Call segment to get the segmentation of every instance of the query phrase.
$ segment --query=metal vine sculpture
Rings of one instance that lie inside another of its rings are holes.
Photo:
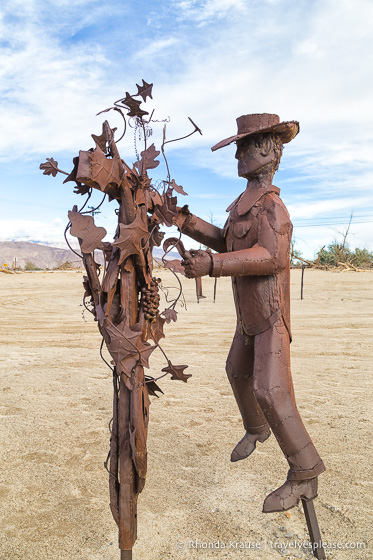
[[[152,85],[144,81],[135,95],[127,94],[103,112],[114,110],[120,113],[124,122],[124,132],[119,140],[113,139],[116,129],[112,129],[107,121],[103,122],[101,135],[92,135],[96,148],[81,152],[73,159],[74,167],[70,174],[58,169],[58,163],[51,157],[39,166],[46,175],[56,176],[58,172],[68,175],[64,182],[75,182],[75,194],[87,195],[87,200],[79,211],[76,205],[68,213],[69,221],[64,234],[69,230],[71,235],[78,238],[83,262],[87,274],[84,278],[84,305],[93,314],[102,337],[101,352],[104,342],[112,359],[114,395],[109,457],[105,464],[109,474],[110,508],[119,529],[119,545],[122,560],[132,558],[132,548],[137,538],[137,497],[144,487],[147,468],[147,449],[146,445],[149,416],[149,396],[162,392],[155,378],[144,375],[144,368],[149,368],[149,357],[158,346],[167,360],[167,366],[163,368],[161,377],[170,374],[171,378],[186,382],[190,375],[185,373],[186,365],[173,365],[158,343],[164,336],[164,324],[177,320],[176,305],[182,295],[181,286],[178,295],[163,312],[159,312],[161,280],[153,277],[153,247],[161,245],[164,233],[159,230],[161,225],[172,226],[171,217],[177,214],[175,193],[186,194],[171,176],[165,153],[165,145],[176,140],[166,141],[166,127],[164,123],[161,151],[167,167],[167,177],[158,189],[152,183],[147,171],[157,167],[160,153],[153,144],[147,147],[147,139],[151,134],[152,116],[140,106],[148,97],[152,99]],[[92,210],[84,211],[93,189],[101,190],[110,199],[118,202],[118,225],[113,243],[103,241],[107,230],[95,225]],[[145,147],[131,168],[120,158],[117,143],[126,133],[128,117],[136,137],[140,134]],[[179,239],[173,238],[166,241],[164,247],[166,253],[176,246],[183,257],[185,251]],[[174,271],[185,273],[179,261],[168,261],[162,258],[164,265]],[[102,276],[94,255],[95,250],[103,251],[104,263]],[[190,118],[194,129],[186,137],[201,131]],[[197,297],[203,297],[199,281],[197,285]]]

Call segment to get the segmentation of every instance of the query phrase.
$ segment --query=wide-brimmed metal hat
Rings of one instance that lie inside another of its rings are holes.
[[[280,122],[279,115],[263,113],[264,114],[255,114],[243,115],[236,119],[238,129],[237,134],[219,142],[211,148],[212,152],[250,135],[271,132],[276,133],[281,139],[282,143],[288,143],[299,133],[299,122],[295,121]]]

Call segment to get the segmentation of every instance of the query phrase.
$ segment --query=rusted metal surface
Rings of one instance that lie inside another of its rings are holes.
[[[283,144],[291,141],[299,132],[299,123],[295,121],[280,122],[279,115],[263,113],[261,114],[254,114],[244,115],[238,118],[237,119],[237,134],[221,141],[212,147],[212,151],[222,148],[234,142],[238,142],[251,135],[255,135],[268,133],[277,135]]]
[[[238,133],[215,145],[212,150],[221,148],[235,141],[237,145],[238,174],[247,180],[246,190],[228,207],[229,216],[224,227],[219,228],[191,214],[188,208],[179,208],[175,220],[180,231],[217,252],[195,251],[183,262],[187,277],[198,278],[207,275],[214,277],[231,276],[237,316],[237,329],[227,361],[226,369],[243,421],[246,434],[233,451],[232,461],[244,459],[253,452],[257,441],[265,442],[272,430],[289,464],[288,476],[285,484],[265,499],[263,512],[283,511],[295,506],[301,498],[313,499],[317,493],[317,476],[326,469],[300,417],[296,404],[290,370],[290,248],[292,225],[286,208],[279,196],[280,190],[271,183],[281,157],[283,144],[293,139],[299,131],[299,124],[295,121],[281,123],[277,115],[265,114],[243,115],[237,119]]]
[[[112,129],[107,121],[103,122],[101,135],[92,135],[96,148],[81,152],[73,160],[74,167],[70,174],[60,170],[56,161],[50,157],[40,167],[46,175],[56,176],[59,171],[67,175],[65,182],[74,182],[74,193],[88,196],[80,211],[76,205],[69,213],[69,223],[65,231],[78,239],[87,274],[84,278],[84,306],[93,314],[112,360],[110,364],[102,357],[113,373],[113,416],[111,422],[110,452],[105,465],[109,473],[110,510],[119,529],[119,544],[122,559],[132,559],[132,549],[137,537],[137,506],[138,496],[144,488],[147,469],[147,449],[146,445],[149,416],[149,394],[163,393],[154,378],[144,374],[144,368],[148,368],[151,354],[157,348],[163,353],[167,365],[161,370],[159,378],[168,375],[185,383],[191,375],[184,372],[188,365],[174,365],[166,355],[158,342],[164,337],[164,324],[177,320],[176,306],[182,296],[181,287],[177,297],[168,302],[169,306],[160,313],[159,280],[153,277],[153,247],[161,244],[164,235],[159,225],[172,225],[172,217],[177,215],[177,198],[174,193],[185,195],[185,191],[171,176],[165,153],[166,135],[164,130],[161,150],[156,150],[154,143],[147,147],[147,139],[151,133],[152,114],[142,108],[142,102],[152,98],[152,85],[143,81],[136,94],[125,96],[105,111],[116,110],[123,116],[125,135],[127,123],[135,129],[135,138],[142,135],[143,147],[135,163],[131,167],[121,159],[115,138],[116,129]],[[98,207],[84,211],[93,188],[116,200],[119,206],[117,211],[118,225],[114,242],[103,242],[106,230],[95,225],[94,217]],[[158,189],[151,182],[147,172],[160,164],[156,158],[162,153],[166,163],[167,177]],[[105,262],[103,269],[95,262],[94,253],[101,249]],[[188,136],[201,130],[189,119],[194,128]],[[178,260],[179,272],[185,272]]]

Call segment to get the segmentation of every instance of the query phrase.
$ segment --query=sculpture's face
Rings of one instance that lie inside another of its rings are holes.
[[[258,171],[270,163],[275,161],[276,155],[269,135],[253,135],[247,137],[242,140],[237,142],[237,148],[235,156],[238,161],[238,175],[241,177],[250,178]]]

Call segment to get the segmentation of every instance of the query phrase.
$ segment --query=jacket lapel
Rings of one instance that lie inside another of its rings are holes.
[[[230,212],[230,211],[235,205],[239,200],[244,193],[241,193],[228,207],[226,210],[226,212]]]
[[[252,207],[261,197],[270,192],[280,193],[280,189],[273,185],[265,188],[257,189],[246,189],[239,198],[234,202],[232,206],[237,202],[238,215],[242,216],[249,212]]]

